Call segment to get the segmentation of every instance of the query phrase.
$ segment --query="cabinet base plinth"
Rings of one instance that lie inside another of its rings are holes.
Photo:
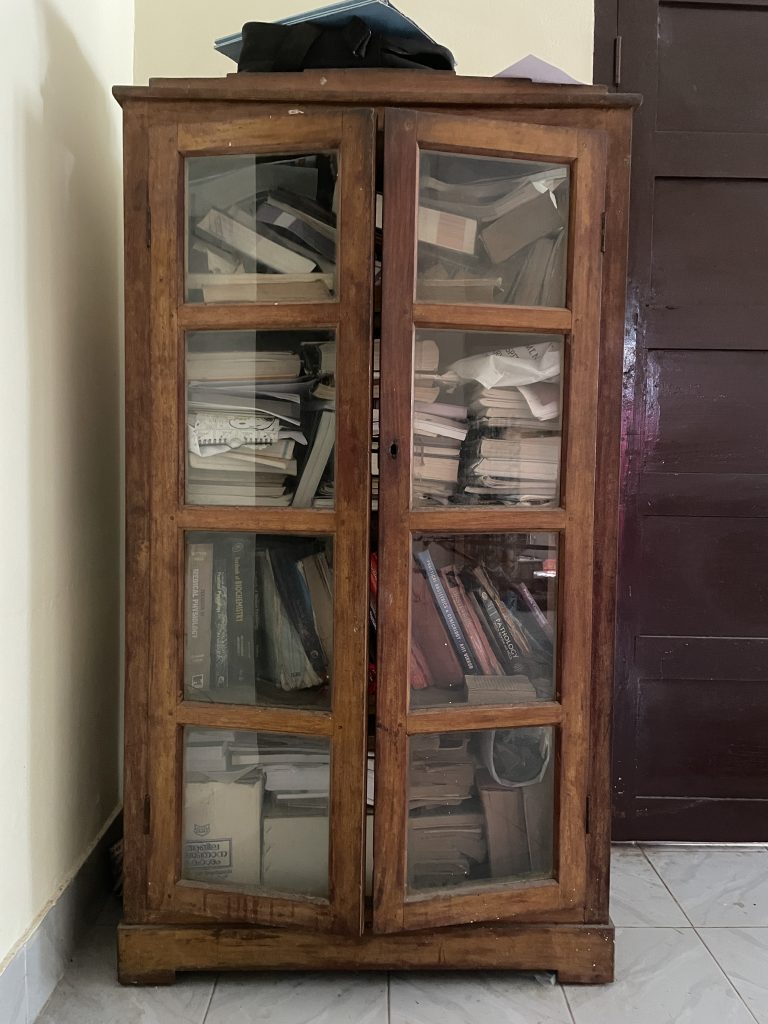
[[[614,952],[614,930],[612,925],[545,924],[470,926],[386,935],[366,934],[359,938],[315,932],[249,927],[221,926],[120,925],[118,930],[119,980],[125,984],[172,984],[176,971],[277,970],[520,970],[555,971],[562,983],[605,983],[613,980]]]

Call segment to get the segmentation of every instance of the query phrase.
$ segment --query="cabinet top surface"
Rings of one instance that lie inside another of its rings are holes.
[[[145,101],[290,102],[332,103],[348,105],[396,105],[443,106],[468,105],[624,108],[637,107],[641,101],[639,95],[612,93],[603,85],[568,86],[533,83],[527,79],[514,79],[460,76],[447,72],[376,69],[314,69],[296,73],[262,73],[234,74],[219,78],[152,78],[148,86],[115,86],[112,93],[121,105],[133,100]]]

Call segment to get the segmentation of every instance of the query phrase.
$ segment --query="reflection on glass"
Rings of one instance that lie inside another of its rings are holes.
[[[513,333],[421,329],[416,332],[414,346],[413,461],[413,506],[443,504],[497,504],[521,506],[552,506],[558,504],[561,440],[562,373],[564,341],[561,335],[529,335]]]
[[[332,508],[334,500],[335,388],[336,341],[332,331],[201,331],[186,334],[187,440],[186,502],[192,504]]]
[[[417,300],[428,302],[473,303],[560,307],[565,305],[569,203],[569,170],[567,166],[519,160],[461,155],[421,151],[419,184]]]
[[[189,532],[186,537],[184,695],[187,700],[233,704],[327,709],[330,705],[333,646],[333,564],[331,539],[221,532]]]
[[[550,533],[514,533],[501,535],[414,536],[412,565],[410,682],[411,707],[513,705],[552,700],[555,694],[555,660],[558,535]]]
[[[408,888],[410,893],[452,888],[549,878],[553,877],[554,761],[554,728],[537,726],[533,727],[412,736],[409,740]]]
[[[328,876],[330,746],[328,739],[284,734],[185,727],[184,738],[183,861],[182,878],[289,895],[328,896]]]
[[[293,302],[329,300],[335,289],[337,227],[335,201],[338,172],[336,153],[310,155],[258,156],[251,155],[190,157],[185,161],[187,238],[186,253],[186,296],[188,302]]]

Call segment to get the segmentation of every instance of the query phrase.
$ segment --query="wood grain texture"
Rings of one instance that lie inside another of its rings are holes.
[[[180,328],[191,331],[214,330],[248,330],[294,328],[299,323],[304,329],[333,327],[338,323],[340,315],[338,301],[329,301],[321,303],[262,303],[242,304],[238,303],[224,304],[186,304],[181,307],[178,314]]]
[[[372,110],[344,111],[340,156],[339,259],[340,321],[337,334],[337,433],[335,490],[337,507],[337,528],[334,547],[334,637],[333,733],[331,771],[330,874],[332,925],[336,931],[358,935],[362,933],[365,893],[365,849],[369,579],[370,509],[371,480],[369,428],[372,415],[373,311],[375,176],[375,122]]]
[[[393,935],[368,935],[358,938],[281,929],[121,926],[117,935],[121,983],[154,984],[157,977],[177,971],[206,970],[465,970],[555,970],[562,982],[604,983],[613,980],[614,934],[612,926],[531,924],[504,926],[469,926]]]
[[[236,102],[245,100],[267,102],[358,104],[367,106],[430,105],[508,105],[512,107],[550,107],[559,111],[571,108],[608,108],[637,106],[642,99],[638,96],[608,93],[606,86],[558,86],[534,84],[524,79],[490,79],[486,77],[457,76],[449,72],[430,72],[426,81],[424,71],[404,71],[381,69],[348,70],[326,69],[294,73],[239,75],[208,79],[151,79],[149,86],[118,86],[113,89],[113,96],[123,104],[139,99]]]
[[[558,532],[566,527],[566,512],[560,508],[545,509],[488,507],[480,509],[470,506],[445,506],[443,507],[413,509],[410,514],[410,527],[414,533],[508,533],[537,531]]]
[[[453,705],[447,708],[425,709],[408,713],[406,722],[408,735],[499,728],[511,728],[535,725],[558,725],[564,720],[564,710],[558,702],[542,702],[536,704],[480,707],[461,705]]]
[[[402,927],[407,815],[407,749],[405,721],[409,688],[411,539],[407,527],[411,488],[413,344],[412,308],[415,274],[417,174],[416,117],[407,111],[387,111],[384,148],[384,231],[381,336],[380,424],[379,594],[377,623],[378,657],[376,717],[376,761],[374,834],[373,923],[374,932],[396,932]]]
[[[303,534],[323,536],[333,536],[337,528],[337,519],[335,511],[292,508],[276,508],[252,506],[187,506],[178,510],[175,520],[179,529],[190,530],[205,530],[214,525],[216,529],[235,532],[246,531],[273,534]]]
[[[303,736],[333,736],[332,715],[328,712],[282,708],[245,707],[241,705],[212,704],[184,701],[179,705],[176,715],[176,721],[181,727],[185,725],[223,729],[249,729],[267,732],[284,733]]]
[[[133,596],[126,603],[125,628],[125,737],[124,760],[126,782],[123,805],[124,831],[124,914],[127,921],[142,921],[146,898],[147,841],[144,832],[144,798],[146,793],[149,749],[148,720],[149,635],[149,578],[151,559],[151,487],[150,478],[151,452],[150,395],[146,383],[150,376],[150,267],[148,246],[140,243],[146,233],[148,196],[148,123],[145,103],[133,104],[124,119],[124,236],[135,243],[126,246],[124,267],[125,281],[125,419],[133,428],[126,433],[125,466],[126,521],[125,576],[126,594]]]
[[[413,312],[413,322],[418,327],[466,330],[476,330],[479,322],[486,329],[492,329],[533,333],[561,333],[570,331],[572,323],[571,312],[567,309],[541,307],[509,306],[485,304],[457,304],[416,302]]]

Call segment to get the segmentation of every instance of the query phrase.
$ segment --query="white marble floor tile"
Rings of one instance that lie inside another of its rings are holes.
[[[255,974],[220,974],[204,1024],[318,1024],[387,1024],[387,974],[353,973],[337,974],[297,973]]]
[[[98,927],[91,931],[69,965],[65,974],[38,1020],[38,1024],[203,1024],[215,981],[212,975],[180,975],[176,985],[164,987],[124,987],[117,984],[115,936],[113,929]]]
[[[610,905],[611,918],[616,926],[631,927],[665,926],[680,927],[690,927],[689,922],[639,847],[631,846],[613,846],[611,854]]]
[[[747,849],[732,848],[660,847],[647,846],[645,850],[649,858],[693,925],[697,927],[768,927],[768,850],[763,848]]]
[[[393,974],[390,979],[390,1024],[571,1024],[571,1019],[561,987],[531,976],[497,972],[481,973],[420,973]]]
[[[729,978],[760,1024],[768,1024],[768,928],[747,928],[741,929],[721,928],[699,929],[700,936]]]
[[[616,979],[613,984],[602,986],[565,986],[565,992],[576,1024],[754,1024],[753,1017],[693,929],[655,928],[616,929]]]

